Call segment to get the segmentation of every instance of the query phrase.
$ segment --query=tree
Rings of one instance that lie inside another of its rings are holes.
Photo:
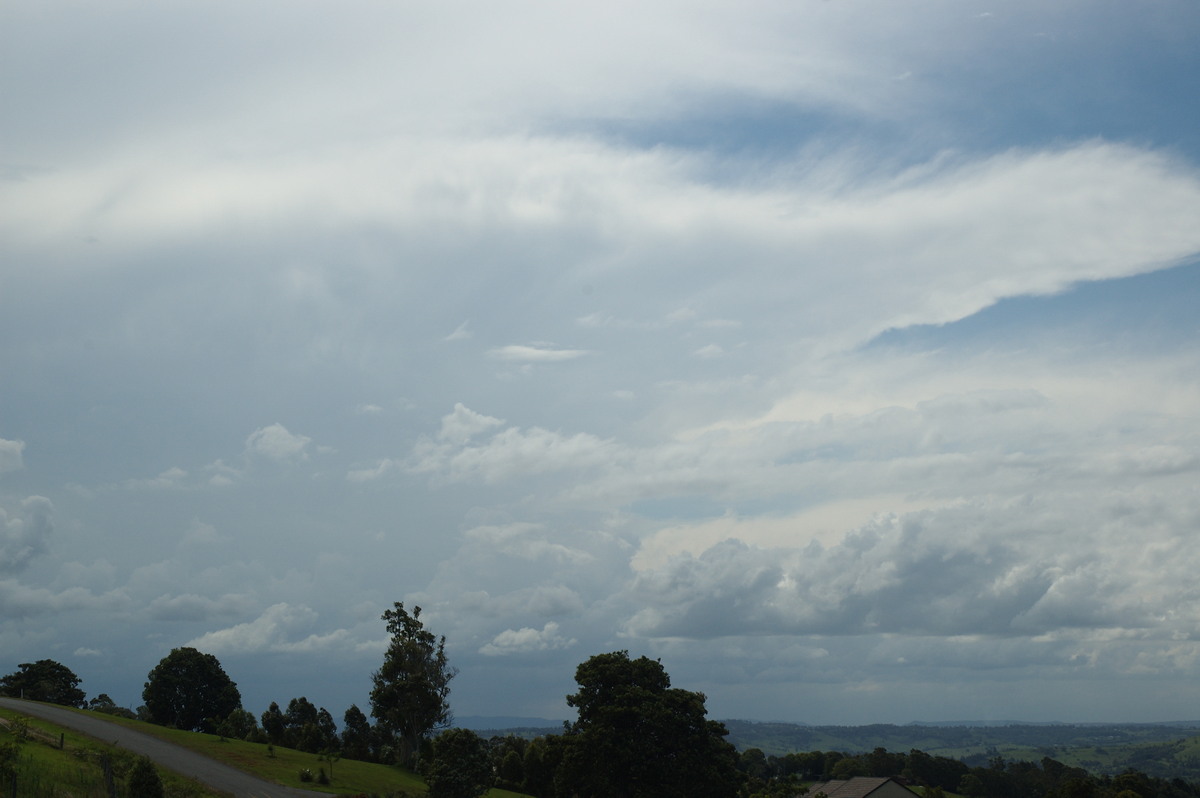
[[[172,650],[149,674],[143,690],[143,699],[151,722],[185,730],[210,732],[233,711],[241,708],[241,697],[236,685],[226,674],[215,656],[202,653],[193,648],[184,647]]]
[[[468,729],[454,728],[443,732],[433,739],[430,755],[422,767],[422,772],[428,786],[430,798],[478,798],[489,790],[492,780],[492,767],[490,754],[487,743],[474,732]]]
[[[130,771],[127,784],[129,798],[164,798],[164,787],[157,770],[149,758],[142,756],[137,759]]]
[[[343,729],[341,735],[341,747],[343,756],[348,759],[367,761],[371,759],[371,747],[372,731],[368,717],[353,703],[345,712],[343,718]]]
[[[286,728],[284,716],[276,702],[271,702],[267,710],[261,714],[261,724],[269,742],[273,744],[284,745],[286,740]]]
[[[578,709],[578,719],[566,734],[567,746],[562,765],[562,778],[569,789],[585,798],[727,798],[736,795],[743,776],[737,771],[737,750],[724,739],[728,732],[722,723],[706,720],[705,695],[670,687],[670,679],[660,662],[643,657],[631,661],[627,650],[594,656],[575,671],[580,690],[567,698],[568,704]]]
[[[45,659],[32,663],[20,663],[18,671],[0,678],[0,694],[15,697],[23,697],[30,700],[40,701],[78,708],[85,707],[85,693],[77,687],[82,680],[68,668],[60,663],[49,659]]]
[[[406,611],[402,602],[396,602],[393,609],[385,611],[381,617],[386,623],[391,639],[381,668],[372,675],[373,688],[370,694],[371,714],[377,721],[377,729],[397,739],[399,763],[411,768],[416,764],[421,743],[434,729],[448,726],[450,714],[448,702],[449,682],[458,672],[449,665],[444,651],[445,637],[437,638],[419,620],[421,607],[414,607],[411,614]]]

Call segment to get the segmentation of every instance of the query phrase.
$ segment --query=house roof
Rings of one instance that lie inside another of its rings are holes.
[[[886,777],[855,777],[848,780],[835,780],[811,785],[808,790],[807,795],[812,796],[822,793],[829,798],[866,798],[888,782],[896,780]],[[894,783],[911,792],[908,788],[898,782]]]

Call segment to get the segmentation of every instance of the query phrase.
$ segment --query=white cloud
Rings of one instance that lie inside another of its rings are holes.
[[[473,334],[469,329],[469,322],[463,321],[453,332],[446,336],[443,340],[448,342],[462,340],[468,340],[472,338]]]
[[[24,441],[13,441],[0,438],[0,474],[10,471],[14,471],[23,468],[22,452],[25,446]]]
[[[309,457],[306,450],[311,441],[309,437],[291,434],[283,425],[276,423],[258,429],[247,438],[245,445],[247,454],[255,455],[282,462],[305,460]]]
[[[456,403],[452,412],[443,417],[438,437],[453,444],[464,444],[473,437],[495,427],[503,425],[503,420],[474,412],[460,403]]]
[[[619,447],[584,432],[569,436],[538,428],[525,430],[515,427],[508,427],[481,444],[472,444],[463,440],[457,421],[451,429],[454,436],[442,435],[449,442],[435,445],[425,441],[414,447],[411,469],[417,473],[435,473],[453,480],[480,479],[488,483],[540,473],[591,468],[608,464],[619,452]],[[460,446],[452,445],[457,438]]]
[[[546,346],[510,345],[490,350],[489,355],[496,359],[502,360],[534,363],[557,362],[575,359],[589,353],[585,350],[571,349],[559,349]]]
[[[270,606],[255,620],[201,635],[185,645],[215,654],[248,654],[260,652],[291,653],[315,653],[343,647],[349,643],[349,631],[342,628],[322,635],[314,633],[299,637],[302,631],[315,623],[318,614],[306,606],[280,603]]]
[[[517,630],[509,629],[499,634],[490,642],[480,649],[480,653],[489,656],[503,656],[569,648],[576,645],[578,641],[572,638],[567,638],[560,634],[558,623],[548,622],[541,630],[525,627]]]
[[[381,477],[397,465],[396,461],[389,458],[383,458],[374,466],[369,468],[359,469],[353,469],[347,472],[347,480],[353,482],[365,482],[372,481]]]

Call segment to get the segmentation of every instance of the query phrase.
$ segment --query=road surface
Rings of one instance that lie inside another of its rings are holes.
[[[241,798],[331,798],[329,794],[286,787],[266,781],[174,744],[111,722],[98,713],[78,713],[55,705],[18,699],[0,697],[0,706],[52,722],[150,758],[158,765],[190,778],[195,779],[217,790]]]

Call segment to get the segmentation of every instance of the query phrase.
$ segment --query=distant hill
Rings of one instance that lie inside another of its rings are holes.
[[[537,717],[503,716],[456,716],[453,723],[457,726],[478,732],[501,733],[534,731],[543,734],[552,734],[561,733],[564,721]],[[522,733],[517,736],[536,736]]]
[[[740,750],[757,747],[769,755],[782,755],[793,752],[834,751],[850,754],[866,753],[878,748],[903,753],[916,748],[928,754],[962,760],[970,765],[985,765],[993,757],[1037,762],[1046,757],[1096,773],[1119,773],[1130,766],[1155,777],[1200,779],[1200,722],[1179,721],[1157,724],[1041,724],[973,725],[965,722],[958,725],[929,724],[848,726],[802,726],[797,724],[726,720],[730,741]]]

